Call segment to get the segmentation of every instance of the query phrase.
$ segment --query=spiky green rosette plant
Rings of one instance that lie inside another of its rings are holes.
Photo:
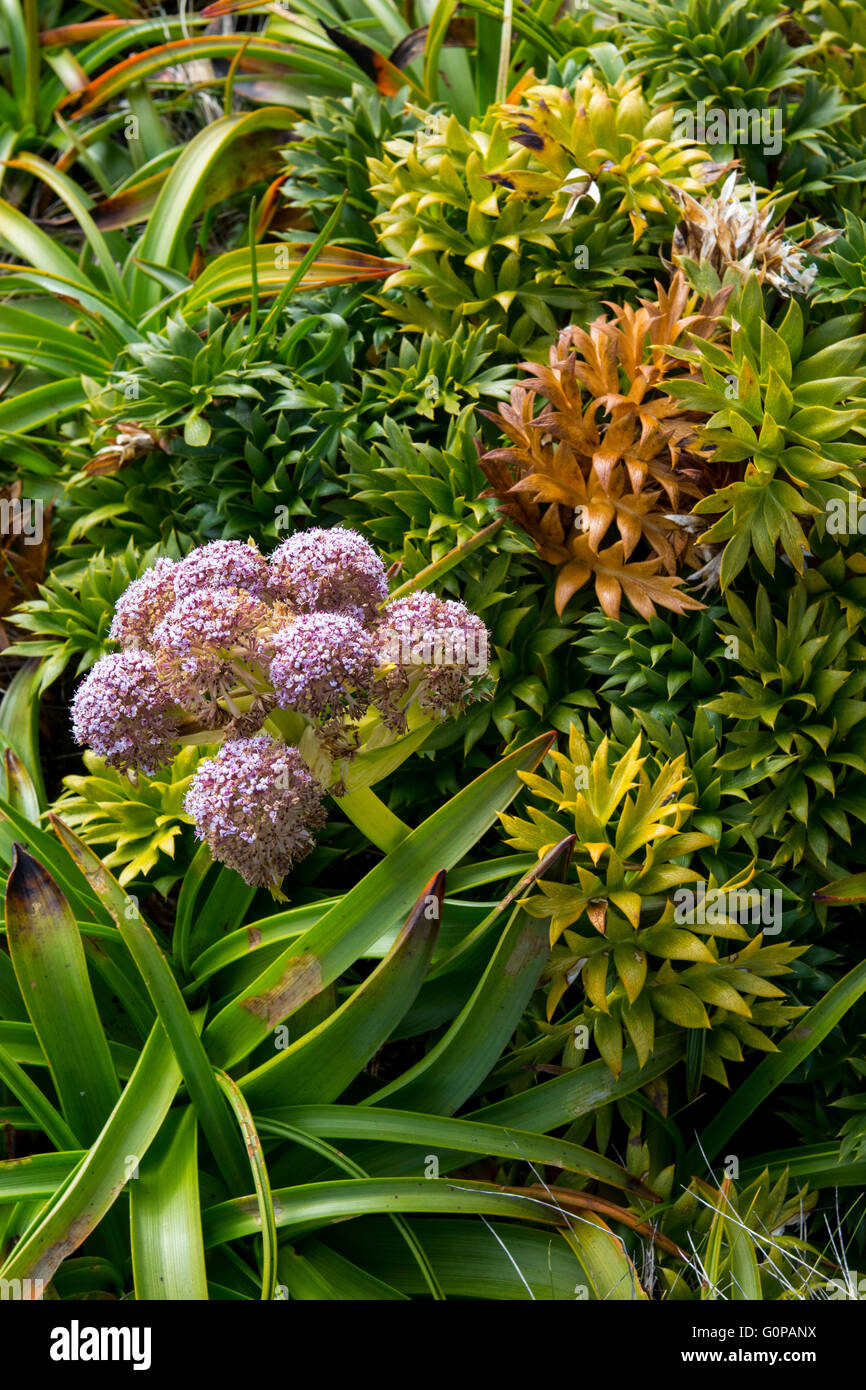
[[[732,583],[753,552],[769,575],[775,571],[778,546],[798,573],[803,572],[806,541],[803,521],[825,512],[832,499],[846,500],[857,487],[856,467],[863,449],[858,437],[866,416],[860,403],[866,350],[857,315],[840,316],[812,327],[793,298],[772,326],[757,277],[752,277],[727,306],[732,322],[730,351],[719,343],[704,341],[696,345],[696,357],[703,379],[670,381],[668,391],[687,409],[713,413],[698,433],[702,442],[713,447],[713,463],[738,465],[743,476],[696,503],[694,514],[718,517],[702,535],[703,544],[723,542],[719,571],[722,587]]]
[[[414,138],[386,142],[383,158],[369,159],[372,187],[383,209],[375,217],[383,247],[408,264],[388,279],[386,288],[400,293],[382,300],[383,309],[407,325],[448,335],[466,317],[500,326],[508,348],[519,351],[540,334],[551,338],[558,328],[557,316],[578,304],[597,314],[608,292],[651,261],[636,244],[650,217],[661,217],[663,225],[676,219],[670,187],[699,194],[702,170],[711,181],[719,171],[703,147],[672,139],[671,112],[652,113],[635,84],[608,84],[589,71],[569,89],[524,84],[521,95],[527,106],[508,105],[463,128],[455,117],[430,113]]]
[[[758,589],[755,614],[734,592],[727,595],[733,622],[719,627],[733,641],[735,690],[730,690],[710,701],[708,707],[734,719],[726,750],[718,765],[721,772],[748,770],[752,790],[743,817],[755,837],[771,832],[778,845],[774,863],[798,862],[805,856],[825,867],[833,838],[850,845],[866,815],[866,755],[864,646],[860,636],[827,597],[810,604],[805,586],[797,583],[790,592],[787,609],[774,616],[766,590]]]
[[[783,1025],[802,1011],[783,1004],[784,994],[773,982],[805,948],[763,943],[760,931],[751,936],[742,923],[761,919],[761,893],[747,890],[753,869],[722,883],[690,866],[698,850],[713,845],[713,836],[689,827],[696,805],[684,754],[649,768],[639,735],[622,756],[613,760],[607,736],[594,751],[574,726],[567,754],[551,752],[558,773],[554,782],[535,773],[523,776],[532,795],[527,818],[502,816],[510,847],[544,856],[568,828],[576,835],[573,869],[565,883],[540,879],[538,894],[525,903],[530,914],[550,919],[551,959],[546,973],[552,981],[547,1003],[548,1018],[579,978],[584,998],[581,1021],[591,1028],[596,1048],[616,1075],[622,1071],[625,1047],[632,1048],[642,1068],[653,1054],[659,1024],[673,1024],[684,1030],[707,1030],[701,1061],[704,1073],[727,1084],[725,1062],[742,1060],[742,1042],[768,1051],[774,1047],[761,1027]]]
[[[704,700],[724,687],[730,670],[724,663],[729,654],[717,627],[719,619],[728,615],[723,607],[715,605],[710,609],[676,618],[658,613],[647,620],[624,621],[600,612],[586,613],[581,622],[589,631],[575,641],[583,665],[599,679],[599,695],[626,710],[644,710],[664,723],[674,720],[691,728],[695,697]]]
[[[236,869],[251,884],[279,889],[283,876],[314,847],[313,832],[326,823],[322,797],[328,787],[352,811],[351,787],[364,788],[369,806],[371,770],[353,778],[356,752],[363,747],[373,763],[398,736],[404,735],[403,757],[419,745],[434,719],[456,713],[481,692],[487,665],[487,629],[463,604],[418,590],[388,603],[386,573],[379,557],[357,531],[313,529],[290,537],[267,560],[252,543],[214,541],[176,562],[162,558],[119,598],[110,634],[123,650],[98,662],[76,693],[72,711],[75,737],[117,769],[150,772],[167,765],[182,743],[221,743],[217,756],[198,764],[184,806],[216,859]],[[387,837],[390,813],[378,810]]]

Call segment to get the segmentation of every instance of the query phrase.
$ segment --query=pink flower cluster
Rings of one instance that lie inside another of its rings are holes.
[[[328,819],[322,805],[323,789],[307,768],[297,750],[264,734],[225,742],[214,759],[205,760],[198,768],[184,805],[195,824],[198,837],[207,843],[215,859],[240,873],[249,883],[278,889],[283,876],[315,847],[312,831],[322,828]]]
[[[223,740],[218,755],[199,764],[185,807],[216,859],[237,870],[251,884],[275,887],[290,867],[313,847],[312,832],[324,825],[323,786],[314,778],[297,750],[261,728],[280,732],[280,710],[298,716],[331,758],[350,758],[357,745],[357,722],[372,706],[392,730],[406,728],[406,711],[412,702],[441,717],[457,713],[478,693],[478,678],[486,670],[487,633],[483,623],[462,604],[420,591],[387,605],[387,579],[382,561],[362,536],[346,529],[314,529],[291,536],[266,559],[253,544],[215,540],[176,562],[161,558],[128,588],[118,601],[109,635],[123,650],[98,662],[76,691],[72,711],[74,736],[119,769],[152,772],[169,762],[181,741]]]

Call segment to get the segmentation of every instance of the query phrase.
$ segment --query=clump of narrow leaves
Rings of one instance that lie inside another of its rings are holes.
[[[817,1193],[803,1189],[791,1191],[788,1169],[773,1181],[767,1169],[738,1188],[728,1176],[716,1187],[696,1177],[665,1213],[666,1233],[695,1249],[699,1291],[690,1291],[679,1270],[664,1266],[659,1273],[665,1290],[672,1297],[746,1300],[809,1299],[831,1288],[834,1265],[802,1235],[806,1219],[816,1206]],[[788,1226],[798,1228],[798,1234],[785,1230]]]
[[[1,850],[10,870],[6,902],[9,951],[0,960],[4,1006],[20,1024],[4,1033],[3,1080],[18,1101],[15,1117],[43,1129],[48,1151],[0,1162],[2,1278],[40,1277],[60,1297],[135,1295],[135,1299],[439,1298],[482,1290],[491,1297],[572,1297],[576,1281],[587,1283],[590,1299],[646,1296],[631,1258],[612,1235],[611,1220],[654,1241],[641,1204],[658,1201],[652,1187],[616,1162],[549,1133],[568,1125],[569,1103],[539,1094],[542,1107],[527,1114],[524,1097],[505,1094],[501,1121],[476,1094],[496,1065],[536,986],[546,954],[548,927],[513,902],[522,879],[504,901],[465,904],[445,896],[445,871],[428,874],[431,851],[452,868],[467,856],[519,789],[518,770],[534,767],[550,743],[544,738],[494,767],[417,827],[348,892],[251,922],[229,875],[199,853],[182,889],[175,932],[169,942],[82,840],[56,816],[53,839],[4,801],[1,822],[29,844]],[[565,1220],[556,1204],[537,1231],[538,1206],[525,1184],[539,1162],[577,1180],[563,1199],[582,1221]],[[438,1042],[384,1080],[379,1055],[391,1038],[424,1036],[432,1016],[443,1027]],[[493,946],[484,966],[461,948],[467,920]],[[478,1213],[491,1217],[521,1255],[515,1269]],[[496,1155],[493,1181],[460,1172],[486,1155]],[[423,1156],[435,1146],[441,1175],[424,1174]],[[490,881],[469,859],[463,884]],[[453,1249],[462,1249],[475,1281],[470,1288]],[[565,845],[543,865],[554,874]],[[34,913],[53,930],[32,932]],[[273,991],[294,973],[298,987]]]
[[[389,415],[383,420],[383,437],[366,447],[353,440],[346,440],[344,481],[349,496],[334,498],[331,507],[348,521],[363,522],[367,531],[390,556],[410,558],[415,551],[437,560],[455,545],[472,540],[480,529],[494,520],[494,508],[483,496],[484,479],[475,444],[473,412],[468,408],[451,424],[443,448],[415,441],[408,426],[399,426]]]
[[[110,385],[124,400],[121,411],[134,414],[138,426],[164,431],[181,429],[187,445],[207,445],[213,431],[207,416],[214,402],[239,398],[262,399],[256,383],[269,382],[285,386],[290,384],[276,363],[257,361],[257,354],[249,339],[249,327],[244,317],[234,323],[221,311],[212,307],[203,334],[196,331],[180,316],[170,319],[162,333],[150,333],[145,341],[131,344],[112,374]],[[98,454],[85,471],[101,471]]]
[[[375,219],[383,248],[407,264],[386,281],[387,295],[379,301],[384,311],[412,329],[449,336],[465,319],[497,327],[514,352],[541,335],[552,337],[558,330],[557,316],[578,301],[596,305],[606,290],[625,281],[624,272],[641,264],[634,256],[624,214],[606,227],[590,214],[570,218],[565,226],[548,218],[549,209],[510,196],[516,175],[533,170],[532,151],[512,145],[508,126],[493,113],[467,129],[455,118],[428,112],[425,126],[412,138],[387,141],[382,157],[368,160],[373,189],[381,208]]]
[[[679,721],[690,727],[695,696],[702,701],[724,688],[731,670],[725,663],[729,652],[717,627],[718,619],[728,616],[725,608],[716,604],[708,610],[687,613],[680,618],[659,613],[646,620],[613,619],[603,612],[588,612],[581,621],[588,632],[575,640],[582,664],[599,679],[598,696],[627,710],[643,709],[662,722]]]
[[[848,209],[843,209],[845,232],[840,234],[822,260],[819,267],[815,287],[815,296],[817,300],[836,304],[845,302],[860,303],[866,302],[866,224]]]
[[[145,552],[142,556],[130,542],[124,550],[109,557],[104,550],[97,551],[82,569],[73,563],[70,574],[56,564],[44,584],[39,586],[39,596],[22,603],[15,611],[15,625],[27,635],[8,651],[10,655],[41,658],[40,686],[44,690],[75,660],[74,674],[84,674],[104,652],[116,602],[129,585],[155,558],[155,552]]]
[[[82,756],[88,774],[66,776],[63,793],[56,803],[57,813],[91,846],[110,846],[103,859],[108,868],[121,870],[117,879],[122,886],[140,877],[146,877],[165,856],[174,862],[179,841],[186,833],[189,849],[192,842],[183,805],[199,760],[213,751],[205,746],[182,747],[170,766],[131,780],[88,751]],[[153,887],[164,896],[189,867],[189,852],[164,875],[153,880]]]

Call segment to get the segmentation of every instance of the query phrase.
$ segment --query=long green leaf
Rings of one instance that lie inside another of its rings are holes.
[[[452,867],[468,852],[520,790],[519,770],[534,770],[550,748],[554,735],[544,735],[489,769],[429,818],[260,975],[245,996],[229,1003],[208,1027],[204,1038],[211,1057],[220,1066],[229,1067],[245,1056],[299,1006],[339,976],[362,952],[408,911],[433,872]]]
[[[312,1238],[304,1242],[302,1252],[290,1246],[284,1246],[280,1252],[278,1271],[280,1282],[287,1288],[291,1299],[299,1301],[407,1301],[407,1296],[383,1281],[376,1278],[330,1249],[320,1241]]]
[[[239,1085],[250,1106],[257,1110],[310,1101],[328,1102],[340,1095],[390,1035],[393,1028],[415,999],[430,960],[440,921],[445,875],[441,872],[426,886],[389,954],[356,990],[345,1003],[318,1026],[240,1080]]]
[[[39,862],[18,845],[7,882],[5,905],[6,929],[11,957],[22,995],[48,1064],[68,1124],[80,1143],[89,1144],[97,1137],[121,1093],[88,976],[85,955],[76,922],[56,883]]]
[[[25,767],[36,790],[40,807],[44,806],[46,800],[39,753],[39,702],[37,695],[39,681],[40,663],[35,660],[28,660],[22,665],[9,682],[0,705],[0,734],[21,760]],[[2,404],[0,404],[0,418],[2,418]]]
[[[89,207],[91,200],[85,197],[75,182],[55,167],[37,155],[22,153],[9,162],[12,167],[19,168],[43,181],[69,208],[82,231],[104,276],[106,289],[119,304],[125,301],[124,289],[112,255],[103,235],[94,222]],[[42,269],[53,269],[49,264],[43,264]]]
[[[182,152],[167,178],[148,221],[147,227],[137,254],[139,259],[185,271],[187,267],[181,252],[184,233],[203,206],[214,171],[230,154],[232,146],[264,131],[286,131],[292,118],[285,107],[265,107],[250,112],[225,116],[211,123],[198,133]],[[131,295],[135,307],[142,309],[155,303],[160,290],[153,282],[140,276],[133,276]]]
[[[578,1286],[587,1283],[584,1270],[559,1233],[493,1220],[484,1223],[444,1217],[424,1217],[423,1226],[425,1250],[446,1296],[460,1299],[514,1301],[566,1301],[573,1304],[578,1295]],[[388,1280],[409,1298],[426,1293],[420,1273],[395,1232],[382,1217],[369,1217],[336,1226],[326,1234],[328,1245],[379,1279]],[[308,1238],[300,1248],[306,1253],[318,1238]],[[594,1299],[591,1287],[587,1297]]]
[[[38,1154],[28,1157],[0,1162],[0,1204],[6,1205],[17,1201],[52,1197],[69,1178],[84,1158],[85,1150],[71,1150],[62,1152]]]
[[[766,1102],[776,1088],[827,1036],[866,991],[866,962],[862,962],[840,980],[836,982],[817,1004],[779,1042],[779,1051],[764,1058],[746,1080],[741,1083],[702,1133],[699,1141],[686,1156],[687,1172],[702,1172],[754,1111]]]
[[[535,987],[549,951],[549,922],[545,919],[534,918],[518,906],[507,925],[493,955],[470,1000],[445,1034],[416,1065],[368,1098],[368,1106],[388,1101],[391,1106],[424,1112],[449,1114],[458,1109],[492,1070],[510,1038]]]
[[[0,1081],[11,1090],[34,1122],[58,1149],[74,1149],[80,1142],[64,1119],[22,1068],[1,1045],[0,1047]]]
[[[262,1275],[262,1300],[270,1301],[274,1299],[276,1279],[277,1239],[273,1200],[264,1152],[253,1117],[245,1098],[234,1081],[224,1073],[218,1071],[217,1078],[225,1093],[241,1128],[249,1157],[259,1215],[259,1223],[263,1244]]]
[[[204,1301],[208,1298],[201,1221],[197,1159],[197,1127],[194,1109],[187,1107],[168,1113],[158,1134],[135,1171],[130,1186],[130,1218],[133,1274],[136,1300]]]
[[[508,1158],[521,1162],[546,1164],[652,1198],[653,1192],[618,1164],[587,1149],[562,1140],[475,1121],[376,1107],[374,1111],[362,1106],[311,1104],[282,1107],[267,1117],[327,1138],[373,1140],[384,1143],[420,1145],[432,1151],[444,1149]],[[267,1118],[259,1122],[263,1132],[267,1132]]]
[[[493,1216],[517,1218],[561,1225],[566,1218],[552,1205],[476,1182],[418,1178],[368,1179],[357,1178],[277,1189],[273,1193],[277,1226],[293,1236],[354,1216],[388,1212],[487,1214]],[[204,1212],[203,1220],[206,1248],[258,1232],[260,1218],[257,1200],[251,1196],[215,1205]]]
[[[15,1247],[0,1270],[0,1277],[49,1281],[63,1260],[79,1247],[109,1211],[134,1171],[134,1161],[141,1161],[162,1124],[182,1079],[173,1050],[159,1021],[144,1047],[138,1064],[99,1137],[56,1198],[49,1203],[39,1219]]]
[[[298,288],[308,290],[343,284],[373,282],[387,278],[402,267],[400,263],[334,245],[325,245],[299,280]],[[196,280],[184,298],[185,311],[202,309],[208,304],[225,305],[249,299],[252,287],[251,256],[249,248],[224,253],[213,260]],[[307,248],[304,244],[284,242],[260,244],[254,248],[256,276],[260,297],[280,293],[292,271],[296,269]]]
[[[243,1188],[244,1166],[242,1150],[208,1058],[183,999],[177,982],[152,932],[140,915],[134,900],[127,895],[93,851],[52,812],[49,819],[57,835],[113,918],[140,972],[173,1047],[191,1098],[218,1163],[233,1189]]]

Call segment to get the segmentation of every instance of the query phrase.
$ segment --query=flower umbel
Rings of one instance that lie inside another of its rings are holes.
[[[313,528],[290,537],[270,556],[271,592],[300,612],[346,611],[362,619],[371,620],[387,596],[387,584],[384,565],[368,542],[356,532],[340,528],[328,530]]]
[[[261,734],[224,743],[216,756],[199,765],[185,800],[185,809],[194,821],[197,837],[207,843],[215,859],[240,873],[248,884],[277,889],[283,876],[315,847],[312,832],[322,828],[328,819],[321,803],[323,789],[310,772],[298,751],[266,735]]]
[[[406,691],[417,681],[417,697],[421,709],[444,716],[458,714],[476,692],[478,678],[486,672],[489,636],[485,624],[459,601],[441,599],[428,591],[420,591],[387,605],[379,632],[381,660],[394,665],[387,682],[391,691]]]
[[[177,744],[177,729],[170,715],[171,697],[164,683],[159,679],[153,657],[141,651],[128,651],[103,657],[92,669],[77,690],[72,706],[73,733],[78,742],[87,745],[110,765],[122,770],[137,769],[150,773],[170,761]]]
[[[177,597],[182,598],[199,590],[233,587],[245,590],[258,597],[267,590],[269,579],[267,561],[253,545],[234,540],[217,540],[195,549],[176,565],[174,577]]]
[[[341,718],[346,714],[362,713],[369,703],[375,665],[374,638],[356,619],[345,613],[318,613],[300,616],[296,621],[278,630],[274,638],[275,655],[270,665],[270,678],[279,706],[295,710],[307,716]]]
[[[179,701],[195,702],[203,697],[216,698],[230,690],[241,677],[237,662],[254,659],[264,653],[263,638],[270,614],[263,603],[246,591],[235,588],[197,590],[181,599],[158,625],[153,636],[157,667]]]
[[[149,647],[154,629],[176,601],[175,576],[178,566],[169,558],[160,558],[125,590],[116,603],[114,616],[109,633],[109,638],[125,648]]]
[[[249,883],[277,890],[282,876],[313,847],[313,832],[326,822],[321,802],[326,786],[337,798],[346,794],[350,763],[362,743],[359,721],[373,709],[391,735],[405,730],[409,705],[440,718],[458,713],[479,694],[478,677],[486,669],[488,635],[483,623],[461,603],[421,591],[394,602],[382,613],[388,590],[383,562],[363,537],[350,529],[312,529],[289,538],[267,560],[253,544],[219,540],[196,549],[180,561],[161,560],[130,585],[117,604],[110,634],[125,650],[101,660],[79,688],[73,706],[74,735],[115,767],[153,772],[170,761],[178,745],[225,740],[219,754],[199,767],[185,807],[216,859],[241,873]]]

